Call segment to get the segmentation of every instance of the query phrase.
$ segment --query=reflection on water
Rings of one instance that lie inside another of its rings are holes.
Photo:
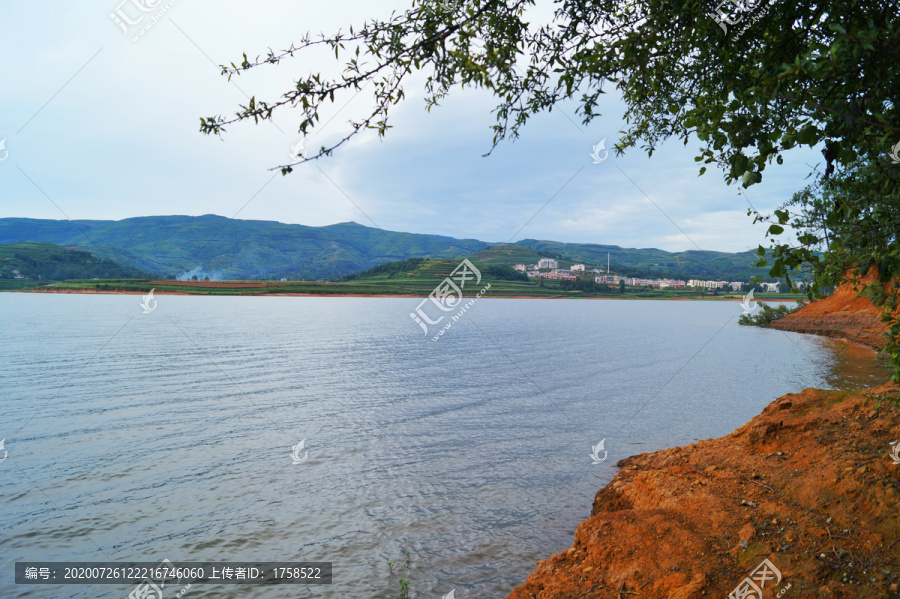
[[[533,570],[535,562],[570,546],[576,524],[589,515],[594,494],[615,475],[615,461],[633,454],[727,434],[757,414],[776,397],[811,386],[841,388],[874,385],[887,375],[870,352],[842,343],[779,331],[737,326],[740,305],[730,302],[482,300],[435,343],[424,337],[409,315],[419,300],[360,298],[262,298],[158,296],[158,308],[151,315],[140,315],[139,297],[0,294],[0,381],[5,394],[0,427],[10,458],[0,465],[2,597],[123,598],[131,589],[116,585],[33,587],[12,584],[13,561],[102,561],[333,561],[335,582],[330,588],[192,587],[187,597],[338,597],[397,598],[401,575],[417,597],[442,597],[455,587],[457,598],[503,598]],[[590,449],[604,439],[608,460],[594,465]],[[309,458],[296,465],[290,454],[302,439]]]
[[[814,337],[813,341],[821,351],[826,353],[828,357],[828,367],[822,372],[826,387],[843,390],[867,388],[880,385],[885,382],[890,373],[890,362],[887,356],[882,354],[876,354],[869,348],[848,342]]]

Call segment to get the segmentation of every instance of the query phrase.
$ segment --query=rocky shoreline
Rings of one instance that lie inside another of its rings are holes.
[[[753,591],[740,599],[824,597],[900,598],[900,467],[890,457],[891,442],[900,440],[900,411],[887,402],[878,407],[878,396],[894,388],[887,385],[862,391],[829,391],[809,389],[777,399],[747,424],[725,437],[623,459],[618,474],[595,498],[591,517],[579,524],[572,547],[541,562],[525,583],[511,593],[507,599],[686,599],[727,596],[738,588]],[[814,303],[776,322],[777,329],[829,335],[878,348],[883,343],[877,309],[850,289],[841,289],[831,297]]]

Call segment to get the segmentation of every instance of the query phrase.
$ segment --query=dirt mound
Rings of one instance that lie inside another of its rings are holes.
[[[772,572],[762,589],[762,599],[781,597],[899,597],[900,578],[900,465],[893,465],[890,442],[900,439],[900,412],[887,404],[876,410],[874,395],[888,391],[888,385],[867,391],[843,392],[809,389],[777,399],[758,416],[729,436],[622,460],[616,478],[595,496],[592,516],[578,526],[573,547],[538,564],[538,568],[508,599],[671,598],[727,597],[765,558],[780,572],[780,583]],[[757,599],[757,594],[739,596]]]
[[[866,297],[859,297],[860,286],[856,288],[850,283],[844,283],[831,296],[811,303],[796,312],[774,321],[768,326],[778,329],[845,339],[856,343],[860,343],[876,349],[881,349],[886,343],[882,335],[888,326],[881,322],[881,310]],[[872,277],[865,279],[870,281]]]

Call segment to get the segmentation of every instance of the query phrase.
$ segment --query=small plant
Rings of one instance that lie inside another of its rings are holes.
[[[874,407],[877,409],[881,407],[882,403],[886,401],[892,404],[896,407],[900,407],[900,394],[896,395],[891,395],[891,392],[885,394],[877,394],[873,396],[877,401]]]
[[[390,575],[393,575],[393,568],[395,564],[396,566],[396,562],[391,561],[387,561],[387,564],[389,568]]]
[[[798,308],[788,308],[788,306],[783,304],[773,308],[766,304],[760,304],[760,313],[756,315],[744,314],[738,319],[738,324],[750,326],[765,326],[769,324],[773,321],[795,311]]]
[[[400,589],[400,595],[401,599],[408,599],[409,595],[409,587],[410,581],[402,578],[399,579]]]
[[[406,557],[405,563],[407,568],[411,568],[411,556],[414,555],[410,552],[405,552],[403,553],[407,556]]]

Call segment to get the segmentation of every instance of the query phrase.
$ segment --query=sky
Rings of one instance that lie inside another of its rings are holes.
[[[318,53],[255,70],[229,83],[216,65],[238,61],[245,52],[251,57],[298,43],[305,32],[334,32],[409,6],[402,1],[364,0],[296,1],[164,0],[126,35],[110,16],[118,9],[133,18],[140,14],[130,0],[82,0],[76,4],[39,0],[0,6],[0,82],[0,137],[9,153],[0,165],[0,216],[57,219],[119,219],[149,215],[206,214],[318,226],[350,221],[390,230],[509,242],[526,238],[680,250],[744,251],[765,243],[763,226],[747,216],[748,201],[713,168],[698,178],[698,143],[667,142],[649,157],[638,149],[594,163],[590,153],[602,139],[609,150],[621,134],[624,105],[614,93],[603,97],[600,116],[584,127],[572,103],[532,119],[516,141],[503,141],[490,156],[494,100],[486,90],[459,89],[429,114],[425,109],[421,76],[408,83],[406,100],[393,109],[392,128],[383,140],[371,131],[358,136],[329,157],[299,167],[286,177],[274,168],[289,162],[289,151],[298,141],[299,110],[284,111],[271,123],[233,125],[221,138],[199,133],[200,116],[231,115],[250,95],[273,102],[299,77],[314,71],[335,72],[334,54]],[[748,199],[759,211],[772,211],[803,186],[818,154],[805,150],[785,154],[785,164],[767,167],[762,184],[749,188]],[[368,91],[348,93],[323,112],[322,125],[305,145],[328,143],[349,133],[348,121],[363,114],[371,99]],[[543,1],[534,12],[534,19],[547,18],[551,6]],[[138,28],[152,24],[136,42],[132,40]]]

